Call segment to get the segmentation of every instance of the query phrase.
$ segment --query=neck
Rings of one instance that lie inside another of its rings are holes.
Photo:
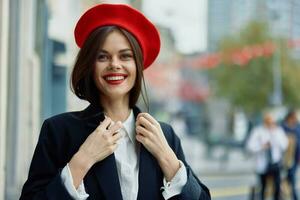
[[[101,104],[102,104],[104,111],[105,115],[109,117],[115,122],[119,121],[124,122],[128,117],[130,113],[129,102],[129,98],[112,100],[113,99],[108,99],[102,98]]]

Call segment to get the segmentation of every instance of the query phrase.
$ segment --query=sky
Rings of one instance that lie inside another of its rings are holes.
[[[207,0],[143,0],[142,7],[142,12],[154,23],[171,29],[173,36],[175,39],[175,46],[178,51],[182,53],[189,54],[207,50],[206,49],[207,43]],[[73,27],[80,12],[80,0],[63,0],[63,4],[56,0],[49,0],[49,3],[51,11],[49,35],[53,38],[68,40],[73,33]],[[105,2],[116,3],[128,3],[130,0],[108,0]],[[69,15],[66,16],[65,9],[70,7],[73,8],[68,11]]]
[[[155,23],[162,25],[171,29],[174,35],[176,42],[175,46],[180,52],[188,54],[206,50],[207,44],[207,0],[144,0],[142,9],[145,15],[151,19]]]

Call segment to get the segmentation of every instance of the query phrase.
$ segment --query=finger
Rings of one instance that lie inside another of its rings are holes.
[[[145,137],[143,135],[137,134],[136,136],[136,140],[141,143],[145,146],[147,146],[149,140]]]
[[[118,143],[116,142],[124,136],[119,132],[117,133],[112,136],[112,139],[113,143]]]
[[[137,126],[141,126],[147,129],[148,130],[153,130],[154,126],[150,121],[143,116],[140,116],[137,121],[137,125],[136,123]]]
[[[107,118],[104,119],[97,128],[97,129],[106,130],[108,126],[109,126],[112,121],[111,119],[107,117]]]
[[[114,121],[110,121],[112,122],[108,125],[107,129],[109,129],[116,123]]]
[[[136,129],[137,134],[141,135],[148,138],[152,137],[154,135],[152,133],[143,127],[141,126],[137,126]]]
[[[109,133],[113,134],[119,131],[123,126],[123,124],[119,121],[115,123],[109,128],[108,132],[109,130]]]
[[[153,117],[148,113],[141,113],[138,115],[138,119],[139,117],[143,117],[147,119],[150,123],[154,125],[158,125],[159,124],[155,118]]]

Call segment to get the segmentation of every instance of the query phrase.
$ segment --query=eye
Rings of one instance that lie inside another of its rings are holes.
[[[97,60],[99,61],[103,61],[101,62],[106,61],[110,58],[109,57],[107,54],[101,53],[97,56]]]
[[[130,53],[124,53],[120,55],[120,58],[123,60],[131,60],[133,57],[134,56]]]

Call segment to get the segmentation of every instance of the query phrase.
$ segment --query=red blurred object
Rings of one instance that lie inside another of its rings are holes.
[[[271,42],[267,42],[263,44],[263,54],[265,57],[269,57],[270,56],[275,52],[276,48],[275,44]]]
[[[248,54],[240,50],[235,52],[234,52],[231,57],[231,62],[238,65],[246,65],[249,61],[250,58]]]
[[[271,56],[275,51],[276,50],[276,46],[273,42],[269,41],[264,43],[245,46],[241,48],[228,50],[227,55],[217,52],[218,53],[213,53],[196,56],[197,57],[188,58],[183,62],[182,66],[184,66],[195,69],[210,69],[218,66],[221,62],[231,63],[242,66],[247,64],[253,59],[255,59],[262,56],[267,57]],[[300,40],[294,40],[289,42],[289,46],[293,47],[300,46]]]
[[[180,99],[187,101],[198,102],[202,102],[208,98],[210,93],[209,94],[209,89],[200,85],[196,85],[196,84],[190,81],[182,80],[180,86],[178,93]]]
[[[191,63],[193,64],[192,66],[193,68],[197,68],[208,69],[213,68],[220,64],[221,60],[221,57],[219,53],[210,53],[212,54],[207,54],[200,57],[194,60],[195,61]]]
[[[300,39],[292,39],[288,41],[288,46],[291,48],[296,48],[300,47]]]

